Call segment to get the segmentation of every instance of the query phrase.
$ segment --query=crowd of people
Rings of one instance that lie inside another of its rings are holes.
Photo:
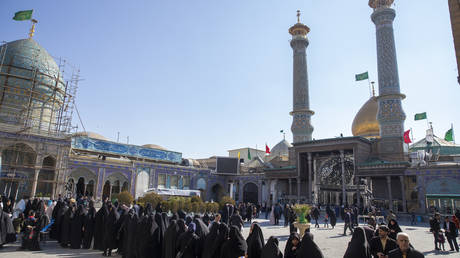
[[[48,238],[56,240],[62,248],[100,250],[103,256],[112,256],[114,251],[123,257],[134,258],[154,257],[163,258],[237,258],[241,257],[254,258],[284,258],[324,257],[309,228],[306,232],[298,232],[293,225],[297,215],[289,204],[282,207],[278,203],[270,208],[248,203],[242,203],[237,206],[227,203],[216,214],[206,213],[201,215],[189,214],[179,209],[176,213],[164,211],[159,203],[155,208],[149,203],[141,205],[134,202],[129,205],[105,200],[97,211],[92,200],[85,197],[76,199],[59,198],[55,201],[25,198],[14,204],[12,199],[2,198],[0,214],[0,246],[16,241],[16,236],[20,236],[22,250],[40,250],[40,238]],[[390,212],[385,223],[377,223],[373,216],[369,216],[368,225],[359,227],[357,221],[357,211],[352,207],[345,207],[340,213],[345,223],[344,234],[350,229],[352,236],[343,258],[425,257],[410,244],[409,236],[400,229],[395,214]],[[437,213],[430,221],[431,231],[435,237],[436,249],[442,248],[440,235],[444,233],[452,249],[458,251],[456,239],[458,235],[458,217],[446,217],[443,223]],[[260,224],[256,221],[261,211],[269,213],[273,224],[279,223],[280,218],[284,216],[285,227],[289,226],[290,234],[283,253],[280,249],[277,236],[270,236],[266,242]],[[327,205],[323,217],[319,206],[314,206],[306,218],[320,228],[319,221],[324,217],[325,226],[336,226],[336,210]],[[250,224],[248,236],[245,240],[241,232],[246,220]]]

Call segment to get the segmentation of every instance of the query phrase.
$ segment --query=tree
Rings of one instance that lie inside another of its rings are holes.
[[[124,204],[128,206],[132,203],[134,199],[132,195],[127,191],[123,191],[123,192],[116,194],[114,194],[112,198],[115,199],[117,199],[119,203]]]
[[[234,201],[231,197],[227,196],[223,196],[220,201],[219,204],[221,209],[222,208],[226,205],[224,204],[228,204],[227,203],[234,205],[236,204],[235,199]]]
[[[162,201],[162,197],[156,193],[152,192],[144,195],[144,197],[140,197],[139,199],[139,203],[144,205],[144,206],[148,203],[152,203],[150,204],[154,207],[156,207],[156,205]]]

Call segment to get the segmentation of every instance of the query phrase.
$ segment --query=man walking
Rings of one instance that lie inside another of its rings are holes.
[[[397,240],[398,248],[393,250],[389,252],[388,257],[389,258],[421,258],[425,257],[422,253],[410,247],[410,244],[409,235],[405,233],[400,232],[397,236]]]
[[[436,212],[434,217],[430,220],[430,229],[433,234],[434,238],[435,248],[435,250],[440,250],[439,246],[438,248],[439,238],[440,224],[440,214]]]
[[[454,247],[457,252],[459,252],[459,247],[456,239],[458,236],[456,225],[450,220],[449,216],[446,216],[445,219],[443,226],[445,233],[446,236],[451,249],[450,250],[450,251],[454,251]]]
[[[353,234],[352,221],[351,215],[348,209],[345,209],[344,212],[344,221],[345,225],[344,227],[344,231],[343,235],[346,236],[346,232],[347,228],[349,228],[351,233],[352,234]]]

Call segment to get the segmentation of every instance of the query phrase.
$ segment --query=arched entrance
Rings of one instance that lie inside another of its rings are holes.
[[[110,194],[111,189],[111,185],[109,180],[107,180],[104,185],[103,189],[102,200],[106,200],[104,199],[109,198],[110,200],[111,192]]]
[[[247,202],[255,204],[259,203],[258,202],[258,186],[255,184],[250,182],[246,184],[245,183],[243,190],[243,202],[247,203]]]
[[[120,193],[120,181],[118,180],[116,180],[113,185],[112,188],[112,194],[116,194]]]
[[[43,159],[42,168],[39,173],[36,192],[35,196],[47,197],[51,197],[51,196],[53,192],[55,173],[55,164],[56,162],[54,158],[50,156],[47,157]]]
[[[342,162],[339,156],[334,156],[324,161],[318,171],[319,180],[320,184],[319,189],[319,203],[329,203],[333,204],[340,205],[347,203],[346,201],[342,200],[342,184],[344,184],[346,189],[348,186],[353,184],[354,170],[354,166],[353,159],[347,156],[344,159],[345,178],[345,182],[342,182]]]
[[[219,202],[224,195],[224,189],[220,184],[216,184],[212,186],[211,191],[211,195],[210,197],[213,201],[218,202]]]
[[[128,182],[124,182],[122,186],[121,192],[128,191],[129,191],[128,186]]]
[[[1,154],[0,167],[1,171],[0,176],[0,192],[17,200],[25,195],[28,196],[31,194],[33,181],[35,172],[36,161],[37,155],[33,148],[23,143],[18,143],[7,147]]]
[[[77,182],[76,187],[76,196],[79,197],[84,195],[85,193],[85,181],[83,177],[80,177]]]
[[[136,198],[141,197],[143,197],[147,189],[148,189],[149,177],[148,173],[145,171],[140,171],[142,172],[138,173],[136,180]]]
[[[92,196],[90,197],[94,196],[94,187],[95,185],[94,180],[90,180],[88,183],[88,184],[86,188],[85,194],[88,196]]]
[[[206,191],[206,180],[203,178],[199,178],[196,183],[196,189],[198,189],[201,193],[200,192],[201,197],[203,200],[207,200]]]

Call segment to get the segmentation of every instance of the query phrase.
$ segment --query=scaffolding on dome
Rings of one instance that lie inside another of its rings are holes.
[[[0,143],[0,194],[17,199],[25,195],[45,197],[54,197],[61,192],[63,181],[62,177],[67,169],[70,147],[70,135],[75,132],[77,127],[72,125],[72,119],[75,106],[75,100],[80,79],[79,69],[69,63],[64,58],[43,59],[43,54],[39,48],[33,48],[24,44],[18,46],[25,49],[26,55],[19,55],[18,51],[8,50],[8,44],[2,44],[0,48],[0,132],[9,135],[9,140]],[[38,143],[37,138],[44,139],[42,144]]]
[[[4,44],[0,46],[0,130],[3,131],[25,135],[37,135],[62,138],[67,136],[77,128],[72,125],[72,118],[75,106],[75,100],[80,78],[79,69],[72,65],[62,58],[57,59],[58,71],[55,71],[53,65],[48,64],[43,64],[43,60],[35,60],[38,56],[40,49],[30,49],[35,53],[32,58],[15,54],[11,56],[6,61],[5,58],[8,54],[8,45]]]

